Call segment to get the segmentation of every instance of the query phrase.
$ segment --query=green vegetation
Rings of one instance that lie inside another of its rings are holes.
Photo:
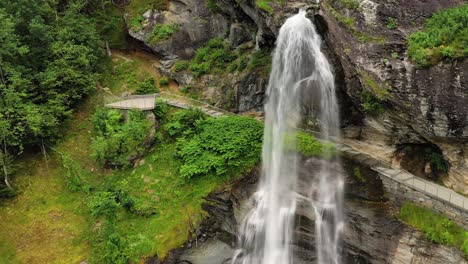
[[[355,19],[353,18],[347,17],[341,14],[328,3],[323,3],[323,4],[330,12],[335,19],[340,22],[352,28],[353,27],[355,23]]]
[[[133,0],[128,2],[130,3],[126,6],[126,10],[129,14],[131,18],[133,18],[141,15],[148,10],[166,10],[168,6],[168,0]]]
[[[259,8],[267,12],[271,15],[272,15],[274,11],[270,3],[274,2],[280,4],[281,4],[285,1],[283,0],[255,0],[255,5]]]
[[[168,39],[175,33],[179,30],[179,25],[174,23],[172,24],[161,24],[155,25],[150,35],[146,39],[150,44],[154,44],[160,42],[160,41]]]
[[[187,178],[209,174],[221,176],[242,172],[258,163],[260,158],[262,144],[263,128],[262,124],[254,119],[250,118],[235,116],[225,116],[217,118],[209,118],[205,120],[197,122],[194,129],[197,133],[191,135],[189,134],[184,138],[178,140],[178,155],[184,163],[179,170],[182,177]]]
[[[6,188],[13,190],[10,181],[14,160],[26,148],[41,148],[45,154],[45,148],[54,144],[60,137],[63,123],[71,116],[72,111],[85,97],[94,92],[101,69],[99,63],[103,57],[103,39],[98,35],[108,33],[106,29],[97,26],[98,17],[83,1],[70,1],[59,5],[56,1],[5,0],[0,2],[0,66],[0,166],[2,166],[0,174],[0,190]]]
[[[179,71],[183,71],[189,69],[190,65],[190,62],[185,60],[180,60],[176,62],[174,66],[176,71],[179,72]]]
[[[272,58],[271,54],[267,51],[261,51],[253,53],[252,58],[250,62],[249,69],[257,69],[261,70],[266,74],[268,74],[271,70],[271,64]]]
[[[357,166],[356,166],[353,171],[353,176],[361,183],[365,183],[366,181],[366,180],[362,175],[359,167]]]
[[[384,100],[389,94],[388,90],[385,85],[383,86],[378,83],[373,77],[362,71],[359,72],[362,77],[363,84],[371,91],[373,95],[377,97],[378,100]]]
[[[465,256],[468,256],[468,232],[461,227],[458,226],[445,217],[429,209],[423,208],[411,203],[404,203],[400,210],[400,218],[406,223],[425,233],[426,236],[430,241],[450,246],[455,246],[459,248],[464,252]]]
[[[364,90],[360,93],[361,105],[362,107],[364,112],[373,115],[377,115],[382,113],[386,110],[385,109],[382,104],[382,102],[378,99],[370,92],[366,90]]]
[[[353,10],[353,9],[357,9],[359,6],[359,2],[356,0],[340,0],[340,3],[346,8]]]
[[[466,57],[468,54],[468,4],[464,4],[459,6],[434,13],[432,17],[425,22],[424,29],[409,36],[408,43],[408,53],[410,57],[418,66],[422,67],[434,65],[443,59],[453,60]]]
[[[150,77],[139,83],[139,84],[135,92],[136,95],[143,95],[150,94],[159,93],[159,89],[156,87],[155,83],[155,79],[152,77]]]
[[[209,10],[214,13],[217,13],[221,11],[221,8],[216,4],[215,0],[207,0],[207,5]]]
[[[159,80],[159,85],[162,86],[168,86],[169,84],[169,80],[168,78],[164,76],[165,77],[161,77]]]
[[[391,30],[397,29],[398,26],[396,18],[390,17],[388,19],[387,28]]]
[[[424,149],[425,155],[425,159],[429,161],[431,165],[431,167],[440,172],[444,172],[447,173],[449,169],[449,165],[448,164],[445,160],[443,155],[440,151],[436,151],[432,148],[428,147]]]
[[[392,52],[391,54],[391,58],[394,59],[398,59],[398,53],[396,52]]]
[[[110,166],[125,166],[129,165],[137,158],[142,156],[146,148],[145,144],[152,125],[145,117],[144,113],[140,111],[127,111],[126,119],[119,110],[114,110],[100,109],[93,115],[92,120],[95,129],[97,133],[97,137],[93,141],[92,146],[93,152],[92,156],[96,159],[99,164]]]
[[[311,135],[305,132],[299,131],[299,132],[286,136],[285,141],[286,149],[290,151],[295,151],[301,153],[302,155],[309,156],[322,157],[320,158],[330,159],[336,156],[337,152],[334,144],[330,143],[325,143],[321,142],[316,139]]]
[[[217,70],[222,71],[226,69],[226,66],[237,58],[237,56],[230,48],[228,43],[224,39],[219,37],[220,38],[215,38],[209,41],[206,46],[198,49],[195,56],[191,62],[190,69],[194,75],[198,77],[205,74],[209,73],[213,70]]]

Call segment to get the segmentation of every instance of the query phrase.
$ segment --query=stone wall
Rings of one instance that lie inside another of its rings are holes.
[[[388,197],[391,202],[399,207],[403,201],[408,201],[417,204],[417,205],[431,209],[446,216],[458,224],[462,226],[466,229],[468,228],[468,212],[460,208],[454,206],[439,199],[435,197],[430,196],[418,190],[414,189],[399,182],[388,178],[388,177],[381,175],[380,177],[387,193]]]

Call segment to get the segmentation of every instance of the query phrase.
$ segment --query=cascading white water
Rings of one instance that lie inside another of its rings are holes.
[[[293,263],[292,245],[294,241],[295,216],[297,203],[306,201],[311,204],[315,214],[315,232],[318,264],[335,264],[340,262],[339,251],[340,238],[343,227],[341,211],[343,180],[325,164],[312,176],[310,189],[305,193],[298,193],[297,155],[288,150],[295,141],[294,133],[301,119],[301,102],[306,94],[312,95],[313,101],[318,102],[316,114],[318,118],[322,132],[326,137],[339,136],[339,118],[335,92],[334,79],[330,65],[321,50],[322,41],[313,24],[306,16],[306,12],[301,10],[298,14],[290,17],[280,29],[273,58],[272,68],[267,93],[268,98],[265,107],[265,132],[263,148],[263,159],[262,176],[258,190],[252,198],[255,206],[247,215],[240,227],[239,234],[240,249],[237,250],[232,262],[236,264],[284,264]]]

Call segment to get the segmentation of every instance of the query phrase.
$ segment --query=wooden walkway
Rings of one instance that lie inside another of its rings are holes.
[[[338,150],[360,162],[368,165],[373,170],[377,172],[382,176],[402,184],[436,199],[440,200],[464,211],[468,212],[468,198],[459,194],[452,190],[437,184],[422,179],[404,170],[396,168],[392,168],[391,164],[378,158],[361,152],[348,145],[337,142],[336,145]],[[117,109],[126,109],[151,110],[155,108],[156,96],[169,105],[179,108],[185,109],[192,108],[198,108],[208,115],[214,117],[234,114],[224,110],[210,105],[204,102],[194,99],[175,94],[164,92],[157,94],[125,97],[124,99],[113,103],[107,104],[105,107]],[[322,135],[317,131],[302,130],[311,134],[320,139]]]
[[[153,110],[155,107],[155,99],[157,95],[158,94],[151,94],[149,95],[135,95],[123,97],[122,100],[116,102],[110,103],[105,105],[105,107],[115,109],[130,110],[134,109],[135,110],[143,110],[141,111]]]
[[[389,179],[396,181],[421,193],[423,193],[430,197],[444,202],[463,211],[468,212],[468,198],[450,189],[432,182],[428,181],[416,176],[405,170],[394,168],[393,169],[391,164],[378,158],[356,151],[354,148],[343,144],[337,144],[337,148],[342,152],[363,163],[368,165],[372,170],[376,171],[380,175]]]

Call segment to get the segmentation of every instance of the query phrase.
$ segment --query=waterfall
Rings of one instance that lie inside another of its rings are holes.
[[[343,227],[342,212],[342,202],[343,182],[341,174],[332,169],[324,160],[316,171],[310,173],[309,185],[305,190],[298,178],[298,155],[288,150],[295,140],[294,134],[301,120],[302,102],[309,97],[316,108],[316,115],[325,138],[339,136],[339,119],[333,75],[330,64],[321,50],[322,41],[313,24],[306,16],[306,12],[302,10],[299,13],[289,18],[280,29],[272,62],[272,70],[267,91],[267,102],[265,106],[265,127],[262,160],[262,173],[258,189],[251,199],[255,206],[246,216],[240,227],[239,234],[239,247],[232,260],[232,264],[284,264],[293,263],[295,258],[293,250],[296,210],[300,203],[307,203],[315,215],[315,242],[318,264],[340,264],[340,239]],[[338,161],[332,166],[340,166]]]

